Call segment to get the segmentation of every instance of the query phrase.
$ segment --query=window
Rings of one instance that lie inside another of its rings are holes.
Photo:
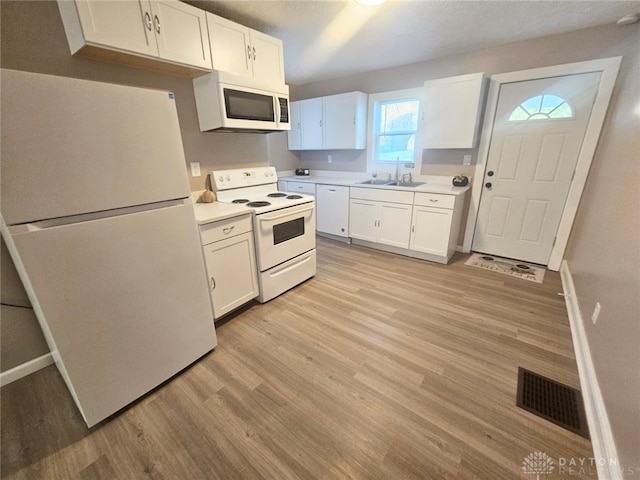
[[[510,115],[509,121],[520,121],[546,119],[573,118],[573,112],[571,106],[562,98],[557,95],[540,95],[530,98],[519,105]]]
[[[419,135],[421,107],[420,89],[412,89],[371,95],[372,99],[371,106],[372,117],[371,128],[371,148],[372,156],[371,160],[373,164],[395,164],[398,160],[404,167],[414,166],[416,162],[416,157],[419,153]]]

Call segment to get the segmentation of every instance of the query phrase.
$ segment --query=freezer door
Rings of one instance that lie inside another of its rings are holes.
[[[11,233],[14,243],[43,314],[39,319],[50,332],[54,345],[50,345],[54,358],[59,357],[58,365],[88,425],[92,426],[163,382],[214,348],[216,343],[212,308],[202,251],[191,205],[177,206],[42,229],[21,234]]]
[[[1,167],[2,213],[8,225],[188,197],[189,189],[179,123],[173,93],[2,69],[1,74]]]

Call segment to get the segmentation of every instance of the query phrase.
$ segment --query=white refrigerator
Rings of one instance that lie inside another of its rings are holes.
[[[217,345],[212,307],[197,226],[194,217],[174,96],[169,92],[8,70],[1,70],[1,152],[0,166],[2,233],[25,287],[58,367],[88,426],[92,427],[193,363]]]

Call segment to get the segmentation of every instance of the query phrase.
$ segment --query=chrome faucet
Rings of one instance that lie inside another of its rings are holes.
[[[402,183],[412,183],[412,173],[402,174]],[[408,182],[406,179],[408,176]]]

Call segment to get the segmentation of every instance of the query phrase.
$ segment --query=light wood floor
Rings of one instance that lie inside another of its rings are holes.
[[[265,305],[254,304],[218,327],[219,347],[181,374],[107,422],[87,431],[53,365],[2,389],[2,477],[14,479],[290,479],[534,479],[522,471],[523,459],[533,451],[543,451],[556,460],[554,475],[541,475],[546,480],[561,478],[557,458],[593,457],[590,442],[514,406],[519,365],[575,387],[579,387],[568,323],[558,273],[548,271],[542,285],[463,265],[467,257],[460,254],[445,266],[319,239],[317,276]],[[569,478],[597,478],[594,472],[587,471]]]

